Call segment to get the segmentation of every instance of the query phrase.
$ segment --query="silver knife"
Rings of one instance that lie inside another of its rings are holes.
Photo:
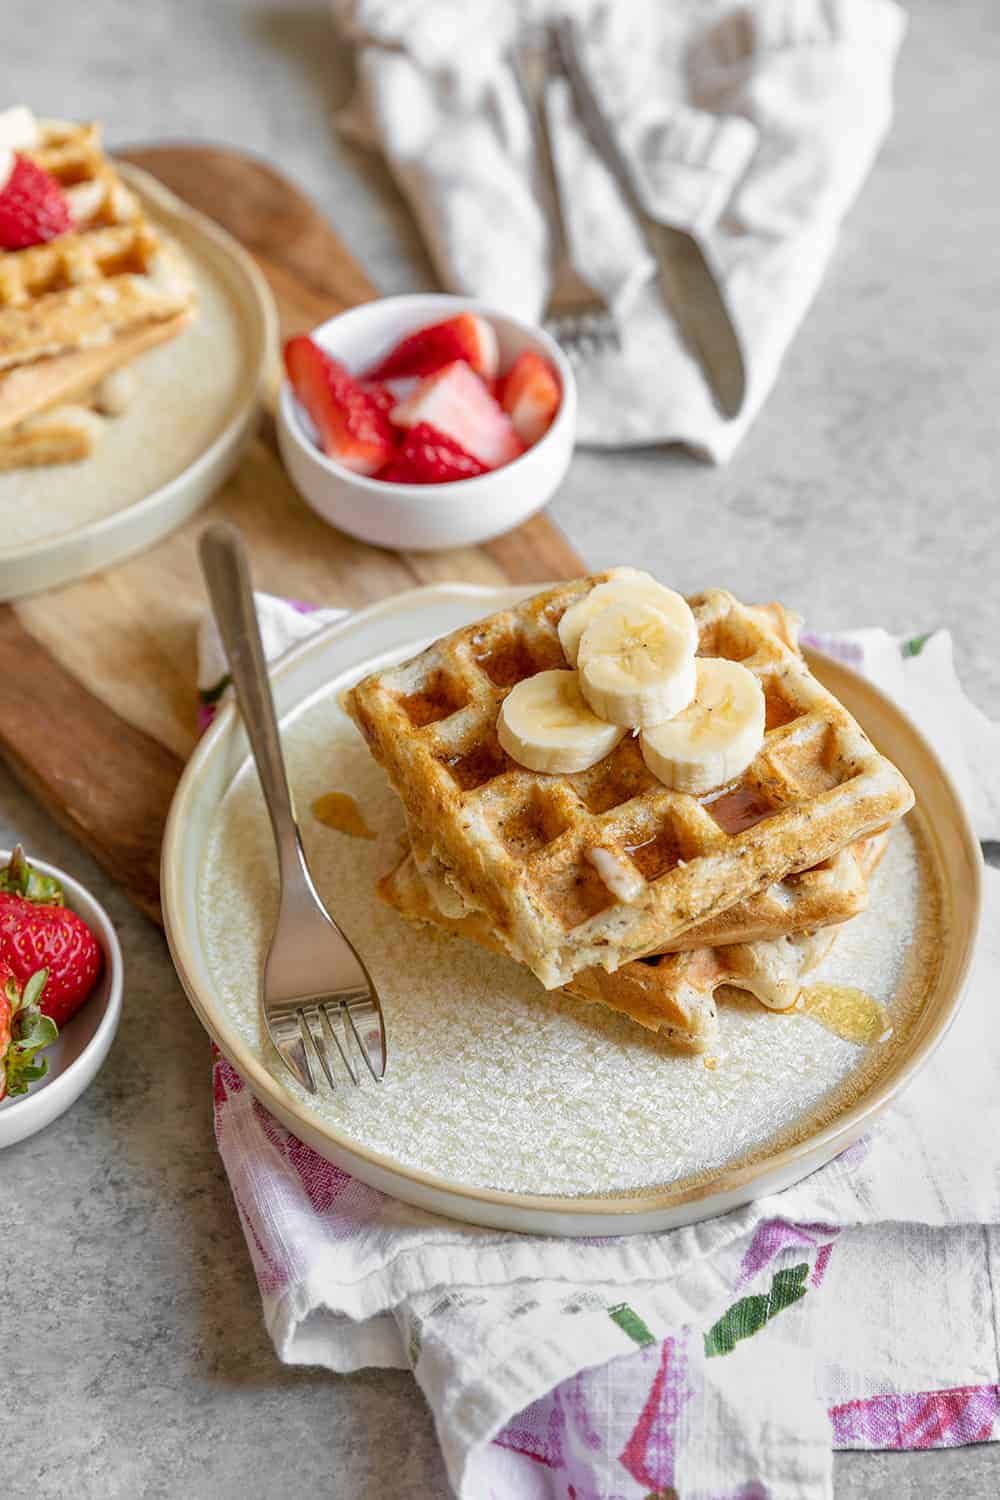
[[[572,88],[577,109],[595,145],[612,172],[641,228],[657,263],[663,296],[686,342],[696,353],[717,405],[727,418],[734,418],[742,408],[746,391],[746,372],[741,344],[718,284],[696,237],[686,229],[661,223],[648,212],[636,188],[633,174],[601,109],[585,71],[579,63],[572,19],[566,18],[553,25],[559,58]]]

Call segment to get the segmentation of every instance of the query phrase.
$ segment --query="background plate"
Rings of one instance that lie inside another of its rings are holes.
[[[700,1058],[680,1058],[627,1022],[560,996],[543,997],[515,967],[435,937],[412,933],[368,897],[372,871],[390,864],[398,817],[359,741],[353,750],[336,728],[338,691],[364,667],[530,593],[447,587],[416,591],[361,612],[290,653],[274,674],[275,693],[308,847],[319,882],[386,989],[390,1084],[345,1094],[319,1107],[278,1080],[256,1047],[255,966],[267,923],[273,864],[241,729],[231,708],[223,713],[192,759],[170,814],[161,882],[168,937],[182,983],[207,1029],[265,1104],[291,1129],[326,1156],[378,1188],[430,1209],[490,1226],[560,1234],[612,1234],[675,1226],[719,1213],[797,1180],[845,1148],[930,1054],[957,1009],[977,922],[979,852],[947,775],[909,722],[879,693],[838,664],[817,657],[810,664],[910,778],[921,809],[928,884],[938,899],[928,980],[886,1047],[861,1055],[802,1017],[775,1017],[754,1004],[727,1006],[719,1067],[712,1072]],[[356,845],[310,820],[306,801],[330,786],[356,792],[381,842]],[[629,1148],[682,1093],[689,1138],[651,1162],[631,1162]],[[776,1134],[760,1102],[779,1097],[768,1071],[794,1035],[797,1050],[788,1065],[807,1105]],[[891,901],[867,925],[870,943],[909,945],[910,928],[893,938]],[[739,1135],[739,1092],[757,1108],[758,1125]],[[847,1049],[851,1086],[831,1104],[830,1090],[843,1082]],[[447,1012],[462,982],[469,1006]],[[216,876],[210,890],[198,891],[206,867]],[[467,1130],[467,1161],[453,1147]],[[566,1145],[580,1141],[579,1165]],[[441,1054],[436,1091],[433,1058]]]
[[[126,163],[118,163],[123,178],[138,193],[154,221],[185,250],[200,284],[202,309],[198,320],[175,340],[140,357],[147,371],[134,402],[103,436],[93,457],[79,464],[18,471],[0,477],[0,600],[10,600],[55,587],[112,565],[163,537],[199,508],[230,475],[254,429],[260,406],[277,361],[277,318],[270,290],[251,258],[228,234],[202,215],[187,207],[150,175]],[[212,383],[199,392],[196,380],[170,377],[194,361],[196,377],[211,371]],[[31,518],[31,527],[17,540],[13,519],[19,512]],[[37,524],[39,515],[52,517],[51,527]]]

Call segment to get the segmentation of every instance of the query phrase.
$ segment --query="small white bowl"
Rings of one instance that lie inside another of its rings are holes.
[[[8,1097],[0,1103],[0,1148],[14,1144],[38,1132],[59,1116],[86,1090],[104,1062],[120,1020],[123,985],[123,959],[118,939],[106,910],[79,882],[57,867],[32,858],[33,866],[43,873],[58,878],[63,887],[66,905],[82,917],[97,937],[104,959],[101,975],[91,996],[60,1032],[57,1041],[38,1056],[48,1058],[48,1072],[23,1095]],[[9,851],[0,851],[0,864],[7,864]]]
[[[467,310],[489,319],[498,334],[501,370],[528,348],[537,351],[556,368],[562,387],[562,403],[548,432],[516,461],[477,477],[442,485],[414,485],[389,483],[358,475],[324,454],[309,434],[289,381],[282,382],[278,405],[278,440],[283,460],[297,490],[321,517],[361,540],[384,547],[423,550],[475,544],[512,529],[546,504],[564,478],[572,452],[576,427],[576,389],[571,366],[557,344],[544,331],[468,298],[439,294],[415,294],[375,300],[352,309],[313,329],[311,338],[355,373],[371,367],[407,333]]]

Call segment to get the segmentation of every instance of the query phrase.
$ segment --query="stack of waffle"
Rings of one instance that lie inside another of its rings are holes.
[[[196,292],[181,252],[159,234],[102,150],[98,126],[36,119],[23,109],[7,113],[14,131],[4,143],[42,168],[58,182],[69,205],[73,227],[48,241],[13,250],[0,249],[0,469],[74,461],[90,455],[107,419],[119,412],[126,394],[123,379],[108,380],[147,350],[178,335],[194,315]]]
[[[610,575],[604,574],[547,590],[515,608],[457,631],[410,661],[365,678],[348,696],[349,711],[404,804],[412,847],[380,885],[380,895],[407,918],[456,932],[525,964],[545,984],[606,1005],[698,1052],[711,1046],[716,1036],[715,992],[726,985],[747,989],[773,1009],[794,1005],[803,977],[829,949],[838,927],[866,905],[868,877],[880,857],[889,827],[913,805],[912,791],[897,769],[877,751],[842,705],[815,680],[797,649],[789,617],[778,608],[747,608],[723,590],[691,598],[701,655],[738,661],[759,679],[767,705],[764,745],[739,780],[701,797],[667,788],[648,770],[635,737],[627,736],[598,765],[574,774],[544,774],[523,769],[505,754],[496,736],[500,703],[517,682],[539,671],[566,666],[557,628],[562,613]]]

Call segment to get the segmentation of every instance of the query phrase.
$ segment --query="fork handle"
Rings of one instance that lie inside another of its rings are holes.
[[[283,871],[301,865],[300,840],[281,749],[279,733],[257,618],[245,545],[239,529],[228,522],[216,522],[203,531],[199,541],[199,553],[215,620],[223,642],[242,720],[255,760]]]

